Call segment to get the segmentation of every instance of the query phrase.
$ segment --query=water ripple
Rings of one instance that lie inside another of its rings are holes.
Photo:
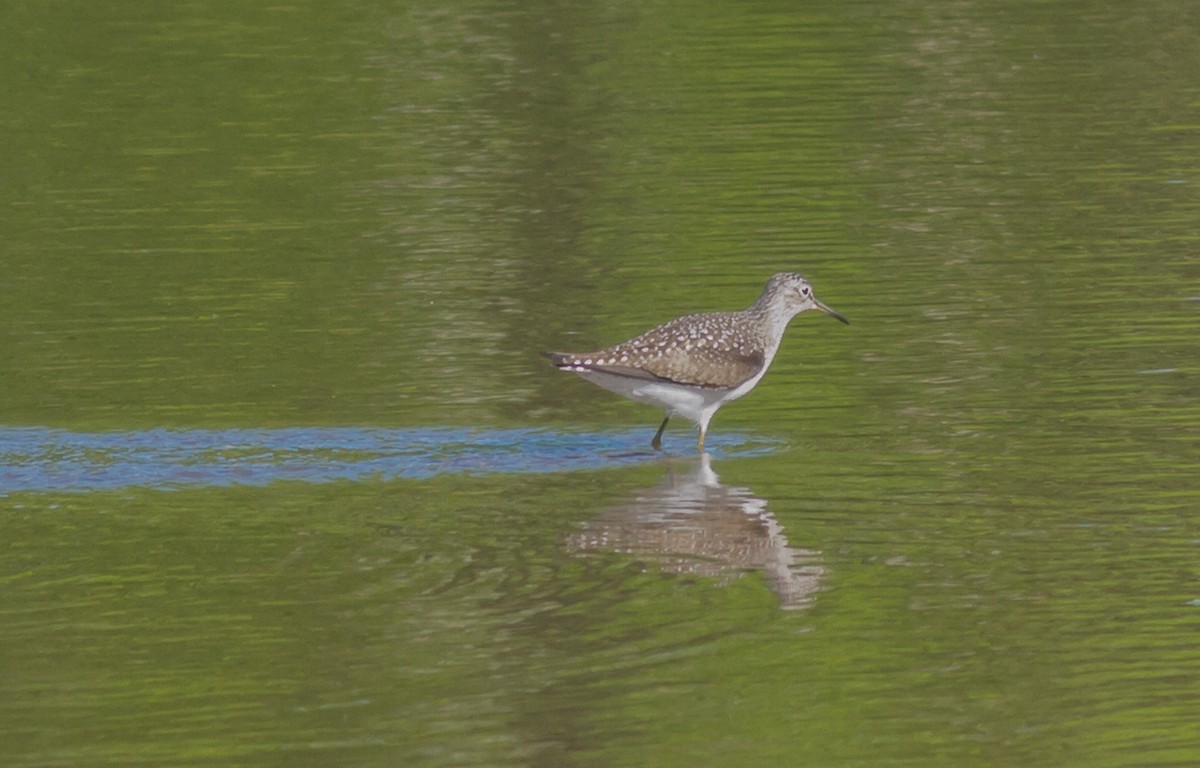
[[[0,494],[28,491],[93,491],[131,487],[168,488],[191,486],[265,485],[278,480],[298,480],[317,483],[349,479],[429,478],[444,474],[541,473],[607,468],[655,461],[662,455],[647,448],[645,430],[583,434],[534,429],[468,429],[436,428],[394,429],[349,427],[257,429],[155,429],[139,431],[81,432],[40,427],[0,427]],[[773,443],[726,434],[714,443],[714,453],[759,454],[771,450]]]

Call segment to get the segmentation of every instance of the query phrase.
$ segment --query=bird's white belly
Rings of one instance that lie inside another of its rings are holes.
[[[706,411],[710,417],[716,406],[740,396],[751,389],[753,384],[739,386],[736,390],[696,388],[662,382],[648,381],[594,371],[576,371],[580,376],[597,385],[633,400],[662,408],[670,414],[700,424],[707,421]]]

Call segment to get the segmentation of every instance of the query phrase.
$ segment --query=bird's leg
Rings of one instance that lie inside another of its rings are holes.
[[[702,427],[698,434],[698,453],[703,455],[704,451],[705,431]]]
[[[662,438],[663,433],[668,423],[670,416],[668,413],[664,419],[653,438],[651,442],[651,447],[655,450],[661,450]]]

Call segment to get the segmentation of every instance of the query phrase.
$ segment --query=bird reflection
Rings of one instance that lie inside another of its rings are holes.
[[[767,501],[753,495],[747,488],[723,486],[711,467],[709,454],[703,453],[687,472],[677,472],[673,467],[661,483],[635,496],[627,503],[604,510],[595,520],[585,523],[579,533],[570,536],[570,546],[581,552],[621,552],[655,561],[664,572],[702,576],[728,583],[746,571],[761,570],[784,608],[797,609],[809,606],[824,574],[816,551],[790,547],[782,528],[767,509]]]

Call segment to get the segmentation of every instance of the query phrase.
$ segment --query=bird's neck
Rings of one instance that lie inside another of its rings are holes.
[[[776,346],[790,322],[797,313],[781,301],[772,301],[773,295],[765,293],[747,312],[755,322],[759,323],[769,337],[774,340]]]

